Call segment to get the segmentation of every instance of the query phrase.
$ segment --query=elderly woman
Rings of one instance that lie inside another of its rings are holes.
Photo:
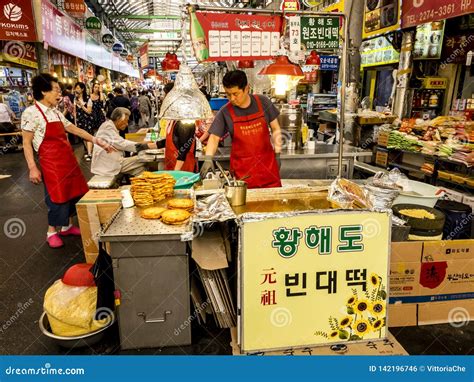
[[[27,108],[22,115],[21,124],[25,157],[29,168],[29,178],[32,183],[39,184],[43,181],[45,186],[45,201],[48,208],[48,220],[47,243],[52,248],[58,248],[64,245],[61,236],[80,235],[80,231],[78,227],[72,225],[72,217],[75,213],[75,204],[88,190],[87,184],[78,164],[72,148],[67,139],[66,132],[73,134],[89,142],[93,142],[106,153],[114,150],[108,143],[92,136],[86,131],[77,127],[69,121],[56,108],[61,98],[61,90],[56,78],[48,74],[40,74],[32,79],[32,87],[35,104]],[[38,154],[40,168],[37,166],[34,155],[35,150]]]
[[[126,139],[120,135],[120,131],[125,130],[128,124],[131,111],[123,107],[117,107],[111,114],[110,119],[103,123],[99,128],[96,137],[104,140],[110,143],[117,151],[109,155],[100,147],[94,147],[91,170],[93,174],[104,176],[114,176],[120,174],[127,174],[135,176],[144,171],[144,165],[139,161],[137,156],[131,157],[125,157],[125,152],[138,152],[145,149],[164,148],[164,141],[153,142],[140,144]]]

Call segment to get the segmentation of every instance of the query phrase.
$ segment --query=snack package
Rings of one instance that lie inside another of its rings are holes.
[[[343,178],[337,178],[330,186],[327,199],[337,208],[349,209],[356,208],[372,208],[372,203],[371,203],[367,192],[365,189],[353,182]]]

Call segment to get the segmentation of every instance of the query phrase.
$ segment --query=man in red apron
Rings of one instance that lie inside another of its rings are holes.
[[[229,103],[222,107],[216,116],[209,130],[210,135],[206,150],[205,162],[201,170],[202,179],[212,167],[212,159],[217,150],[220,137],[229,132],[232,139],[230,163],[231,170],[236,178],[240,179],[248,175],[247,183],[249,188],[258,188],[281,187],[280,172],[281,132],[277,117],[279,112],[267,97],[259,95],[250,95],[247,79],[245,72],[237,70],[226,73],[223,79],[223,83]],[[269,127],[272,131],[274,146],[271,142]]]
[[[23,111],[21,123],[25,157],[29,168],[29,178],[32,183],[38,184],[44,181],[45,189],[45,201],[48,208],[48,224],[47,241],[50,247],[58,248],[64,245],[60,236],[80,235],[80,229],[72,225],[72,217],[75,213],[75,204],[88,190],[87,184],[78,164],[72,148],[67,139],[66,132],[76,135],[86,140],[97,144],[109,152],[113,151],[112,147],[103,140],[97,139],[85,131],[75,126],[55,109],[61,98],[61,92],[57,79],[48,74],[40,74],[32,79],[33,95],[36,103]],[[34,150],[38,153],[39,164],[41,169],[37,167],[34,156]],[[59,233],[56,227],[61,227]]]

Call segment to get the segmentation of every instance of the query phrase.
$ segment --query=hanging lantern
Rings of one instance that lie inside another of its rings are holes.
[[[275,95],[285,95],[287,91],[296,86],[300,79],[304,78],[304,73],[299,66],[291,63],[286,55],[284,56],[278,56],[275,61],[275,62],[262,69],[259,73],[259,75],[268,75],[270,78],[272,83],[272,87],[275,91]]]
[[[315,67],[314,69],[318,70],[320,69],[321,61],[320,57],[317,53],[317,52],[313,50],[307,58],[305,64],[310,66],[314,66]]]
[[[250,69],[255,67],[255,64],[253,60],[242,60],[238,61],[238,68],[241,69]]]
[[[209,103],[204,95],[200,90],[190,68],[185,64],[181,64],[179,71],[177,74],[174,87],[166,96],[161,107],[159,118],[166,120],[177,120],[191,124],[196,120],[212,118],[213,116]]]
[[[165,71],[170,72],[174,72],[179,70],[180,64],[176,54],[175,53],[171,53],[173,54],[170,54],[170,58],[166,61],[166,69],[162,69]]]

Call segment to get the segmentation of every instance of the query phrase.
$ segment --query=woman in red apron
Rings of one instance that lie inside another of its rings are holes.
[[[36,101],[34,105],[25,110],[22,116],[22,125],[25,157],[30,171],[30,181],[37,184],[44,180],[45,190],[45,199],[48,209],[48,227],[47,240],[50,247],[55,248],[64,246],[60,236],[80,235],[80,229],[72,225],[72,217],[75,213],[75,204],[88,190],[87,184],[78,164],[71,146],[67,139],[66,132],[76,135],[88,141],[96,143],[109,152],[113,150],[112,146],[101,140],[97,140],[85,131],[68,122],[61,114],[54,109],[61,98],[61,94],[57,79],[48,74],[41,74],[32,79],[33,94]],[[37,151],[41,170],[36,165],[33,152],[33,145]],[[61,227],[61,231],[57,232],[57,227]]]
[[[195,158],[195,128],[194,123],[191,125],[185,125],[179,121],[169,121],[167,128],[165,154],[165,170],[175,170],[193,172],[197,172],[197,162]]]
[[[230,167],[237,179],[242,179],[245,175],[250,177],[246,180],[249,188],[262,188],[281,187],[281,181],[279,172],[279,168],[270,139],[269,131],[260,99],[258,96],[250,96],[254,98],[258,106],[258,112],[247,116],[236,117],[234,106],[230,103],[227,104],[234,126],[234,130],[230,161]]]

